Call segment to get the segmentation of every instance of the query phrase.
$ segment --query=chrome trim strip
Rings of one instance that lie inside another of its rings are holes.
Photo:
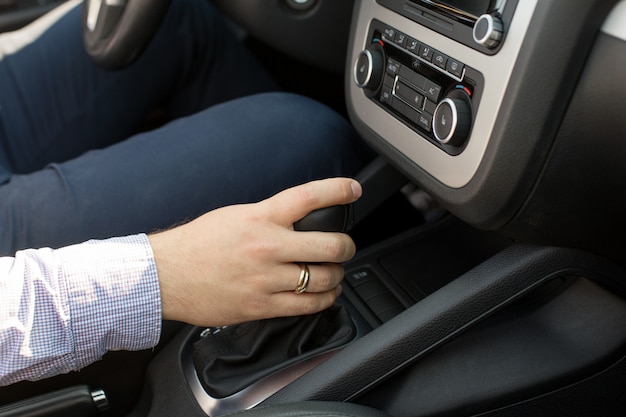
[[[607,18],[602,26],[601,31],[604,33],[622,40],[626,41],[626,0],[622,0],[615,5]]]
[[[479,109],[466,148],[458,155],[453,156],[446,153],[405,125],[365,96],[362,91],[352,80],[346,90],[353,105],[354,114],[377,134],[446,186],[457,188],[467,185],[475,174],[482,160],[490,138],[519,52],[538,0],[525,0],[518,3],[514,16],[501,49],[493,56],[486,55],[463,45],[432,30],[418,24],[380,5],[374,0],[359,0],[354,15],[356,31],[354,41],[350,47],[348,59],[352,69],[359,54],[369,43],[367,37],[371,19],[377,19],[410,36],[481,72],[486,80]]]

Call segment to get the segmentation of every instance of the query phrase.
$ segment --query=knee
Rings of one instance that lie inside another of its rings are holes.
[[[352,173],[373,157],[371,150],[360,137],[347,118],[325,104],[307,97],[285,92],[271,92],[248,97],[248,111],[255,112],[256,121],[252,123],[256,128],[254,134],[260,145],[268,149],[273,149],[276,155],[289,155],[295,160],[304,160],[323,165],[334,165],[342,168],[334,173],[339,174],[347,172]]]
[[[296,136],[303,141],[311,139],[318,143],[326,139],[338,140],[344,138],[351,140],[355,139],[356,133],[347,119],[336,111],[321,102],[297,94],[282,92],[273,92],[255,95],[243,100],[248,100],[247,111],[253,112],[259,123],[268,129],[279,131],[282,135]]]

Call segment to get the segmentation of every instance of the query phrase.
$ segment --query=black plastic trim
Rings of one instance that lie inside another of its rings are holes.
[[[505,250],[458,278],[368,334],[349,345],[336,355],[281,390],[262,403],[266,405],[302,400],[316,400],[349,401],[362,395],[394,374],[452,340],[457,336],[544,283],[564,274],[580,275],[603,281],[626,275],[623,269],[585,252],[567,249],[516,245]]]
[[[396,417],[447,415],[473,415],[523,402],[582,381],[609,368],[626,354],[626,300],[591,281],[578,277],[558,277],[469,331],[374,389],[357,401],[363,404],[383,410]],[[570,406],[572,398],[565,399],[557,415],[606,415],[594,409],[600,401],[617,407],[620,395],[599,397],[591,392],[578,392],[593,407],[586,407],[586,414]],[[550,415],[542,411],[530,415]],[[626,410],[621,406],[622,416]]]
[[[602,33],[598,38],[566,114],[543,172],[522,210],[505,231],[509,234],[527,242],[584,248],[611,258],[616,262],[624,263],[624,232],[626,228],[626,162],[626,122],[623,115],[626,104],[626,42]]]

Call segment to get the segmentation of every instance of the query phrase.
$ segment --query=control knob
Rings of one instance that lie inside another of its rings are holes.
[[[503,33],[503,24],[501,19],[497,16],[489,14],[483,14],[476,21],[473,28],[473,40],[480,45],[493,49],[499,45],[502,39]]]
[[[381,45],[377,43],[373,43],[365,49],[361,51],[355,63],[354,70],[354,79],[358,87],[372,91],[377,91],[380,86],[385,70],[385,58],[384,51]]]
[[[449,145],[458,146],[462,144],[466,139],[470,130],[472,118],[471,103],[468,96],[460,90],[455,90],[438,104],[433,115],[433,130],[435,137],[440,143]]]

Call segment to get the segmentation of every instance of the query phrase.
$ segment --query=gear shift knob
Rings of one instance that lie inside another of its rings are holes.
[[[294,224],[294,229],[300,231],[311,231],[340,232],[345,233],[352,229],[354,225],[354,215],[353,204],[347,205],[340,205],[328,207],[316,210],[312,212]]]
[[[363,192],[361,198],[354,203],[347,205],[333,206],[315,210],[294,224],[294,229],[300,231],[348,232],[359,222],[378,207],[388,198],[409,182],[405,177],[379,156],[355,176],[362,186]]]

